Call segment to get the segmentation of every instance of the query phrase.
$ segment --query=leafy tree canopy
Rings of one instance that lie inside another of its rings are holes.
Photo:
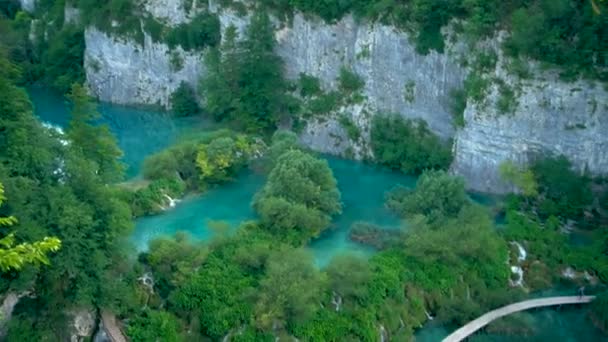
[[[253,205],[260,216],[263,224],[278,233],[288,237],[293,242],[298,244],[317,236],[328,227],[332,216],[341,213],[342,206],[336,181],[326,161],[321,160],[299,150],[290,150],[279,157],[274,168],[271,172],[263,189],[255,196]]]

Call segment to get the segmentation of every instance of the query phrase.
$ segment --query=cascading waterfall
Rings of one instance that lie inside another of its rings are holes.
[[[168,201],[168,208],[166,208],[164,209],[173,208],[177,205],[176,204],[180,202],[180,200],[176,199],[174,199],[168,195],[167,194],[163,194],[164,196]]]
[[[511,265],[510,269],[513,274],[517,275],[516,280],[509,279],[510,286],[517,287],[523,286],[524,278],[524,272],[522,266],[521,268],[521,263],[527,259],[527,252],[522,245],[518,242],[512,240],[511,245],[517,246],[518,254],[517,259],[518,265]]]

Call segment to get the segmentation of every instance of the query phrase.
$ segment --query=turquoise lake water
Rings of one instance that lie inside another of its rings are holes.
[[[383,207],[383,194],[397,184],[413,187],[415,179],[386,169],[331,157],[326,158],[338,182],[344,205],[343,214],[335,219],[331,228],[309,246],[319,266],[323,266],[335,255],[346,251],[370,255],[372,251],[349,241],[347,236],[351,223],[361,220],[368,221],[387,227],[397,227],[400,221]],[[139,251],[145,249],[149,240],[161,235],[172,235],[177,231],[186,231],[196,238],[206,240],[213,236],[208,226],[209,221],[225,221],[236,229],[239,223],[256,217],[250,205],[253,196],[265,182],[265,177],[250,171],[245,171],[234,182],[211,190],[201,196],[186,198],[175,207],[161,215],[139,219],[131,239]],[[175,119],[164,113],[141,109],[101,104],[98,109],[102,115],[101,122],[109,125],[125,155],[123,159],[128,168],[127,173],[129,178],[137,177],[141,163],[145,157],[170,145],[182,134],[192,130],[208,129],[210,125],[197,118]],[[564,308],[560,310],[531,311],[525,315],[534,328],[530,336],[508,336],[485,333],[473,336],[470,341],[488,342],[493,341],[608,341],[588,320],[586,308]],[[29,92],[36,109],[36,114],[45,122],[64,127],[68,121],[66,106],[62,98],[41,88],[31,88]],[[426,342],[439,341],[450,333],[453,329],[431,323],[417,332],[416,340]],[[490,204],[491,200],[486,197],[474,196],[477,201]]]

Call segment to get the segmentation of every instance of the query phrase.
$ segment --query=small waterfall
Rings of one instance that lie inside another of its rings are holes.
[[[384,326],[382,325],[381,324],[379,328],[380,338],[380,342],[384,342],[388,341],[388,338],[386,330]]]
[[[525,261],[527,257],[527,252],[519,242],[514,241],[510,243],[518,248],[518,261],[521,262]]]
[[[426,310],[425,309],[425,313],[428,320],[433,320],[434,318],[434,317],[430,315],[430,313]]]
[[[522,267],[521,268],[521,263],[527,259],[527,252],[523,246],[517,241],[511,241],[510,244],[517,247],[518,252],[517,261],[517,265],[511,265],[510,269],[513,274],[518,275],[516,280],[509,279],[510,286],[515,287],[522,287],[524,280],[524,271]]]
[[[577,274],[576,273],[572,267],[568,267],[562,271],[562,276],[569,279],[573,279],[577,278]]]
[[[167,194],[163,194],[164,196],[168,201],[168,208],[173,208],[177,205],[176,204],[180,202],[178,199],[174,199],[168,195]]]
[[[65,135],[63,128],[57,125],[50,123],[46,122],[42,122],[42,126],[50,131],[56,132],[58,135],[63,136]],[[59,139],[60,143],[64,146],[66,146],[70,143],[65,139]]]
[[[335,292],[333,292],[332,300],[331,302],[335,307],[336,312],[339,312],[341,309],[342,301],[342,297],[338,294]]]
[[[517,275],[518,276],[517,280],[509,280],[511,286],[515,287],[518,286],[523,286],[524,273],[523,269],[519,266],[511,266],[511,271],[512,273]]]
[[[144,273],[141,277],[140,276],[137,280],[141,282],[141,284],[149,289],[150,293],[154,293],[154,279],[151,273],[147,272],[148,273]]]

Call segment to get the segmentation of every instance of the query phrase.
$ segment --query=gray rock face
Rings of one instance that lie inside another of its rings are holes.
[[[593,174],[605,174],[608,170],[608,94],[601,84],[582,81],[567,83],[560,81],[553,73],[536,71],[537,78],[530,80],[518,80],[507,74],[504,63],[502,55],[492,77],[498,77],[510,83],[516,90],[517,104],[512,113],[501,114],[497,109],[496,102],[500,95],[496,86],[490,89],[485,106],[469,103],[465,111],[466,126],[456,134],[454,150],[455,158],[452,168],[455,173],[464,176],[470,189],[486,192],[505,192],[513,189],[502,181],[497,170],[502,162],[510,160],[520,165],[526,165],[537,158],[549,155],[556,156],[565,155],[580,172],[588,171]]]
[[[94,28],[90,27],[85,32],[86,49],[85,54],[85,65],[88,86],[93,95],[104,101],[120,104],[138,104],[159,105],[165,107],[170,107],[169,99],[171,95],[183,81],[196,88],[200,77],[204,71],[201,55],[185,52],[180,47],[172,51],[164,44],[154,43],[150,37],[146,35],[143,47],[134,41],[111,37]],[[182,67],[178,69],[171,60],[175,58],[181,61]]]
[[[461,45],[450,45],[446,54],[432,52],[424,56],[417,53],[407,34],[389,26],[365,22],[359,23],[349,16],[332,25],[296,14],[291,25],[276,24],[277,53],[284,59],[286,75],[293,80],[303,73],[318,77],[326,89],[335,88],[341,66],[348,66],[365,80],[365,104],[346,107],[329,117],[310,121],[301,134],[301,141],[315,150],[335,154],[348,154],[357,158],[369,156],[369,130],[372,117],[378,113],[390,113],[407,118],[421,118],[427,122],[431,130],[443,138],[455,138],[453,172],[465,177],[470,188],[478,191],[501,192],[510,189],[499,180],[498,165],[508,159],[524,165],[541,152],[564,154],[579,168],[598,174],[608,171],[608,150],[607,93],[600,87],[583,82],[568,84],[549,76],[544,80],[518,82],[519,103],[511,114],[499,114],[495,107],[500,92],[495,85],[488,94],[488,104],[484,106],[469,103],[465,112],[466,127],[455,132],[449,110],[449,94],[453,89],[460,88],[468,70],[459,65],[457,56],[471,54]],[[122,104],[158,104],[168,108],[170,96],[183,80],[196,88],[199,79],[204,73],[203,53],[186,53],[180,49],[172,53],[166,45],[152,42],[147,36],[143,47],[134,42],[113,38],[93,28],[88,28],[85,35],[87,48],[85,56],[87,79],[92,93],[102,100]],[[174,24],[188,19],[181,0],[162,1],[147,0],[145,9],[154,16]],[[222,30],[233,24],[241,33],[245,30],[248,20],[229,9],[222,9],[211,0],[209,9],[219,14]],[[339,115],[346,115],[361,129],[362,137],[358,142],[350,141],[338,120]],[[183,69],[175,71],[170,59],[175,52],[183,59]],[[501,61],[495,75],[510,82]]]
[[[71,331],[70,342],[78,342],[85,341],[93,335],[94,330],[96,326],[96,316],[93,310],[82,309],[80,310],[76,310],[70,313],[72,318]]]
[[[348,66],[365,80],[364,94],[368,108],[371,112],[393,113],[408,118],[421,118],[428,122],[431,129],[444,138],[452,136],[454,132],[447,104],[450,91],[461,86],[465,72],[449,55],[433,52],[425,56],[417,54],[407,34],[389,26],[367,23],[356,23],[352,17],[347,17],[334,25],[305,19],[300,15],[295,15],[292,28],[287,27],[277,32],[278,43],[277,53],[284,59],[288,77],[297,78],[300,73],[305,73],[319,78],[326,87],[335,87],[341,67]]]
[[[28,12],[34,12],[36,5],[36,0],[19,0],[19,2],[21,6],[22,9]]]

